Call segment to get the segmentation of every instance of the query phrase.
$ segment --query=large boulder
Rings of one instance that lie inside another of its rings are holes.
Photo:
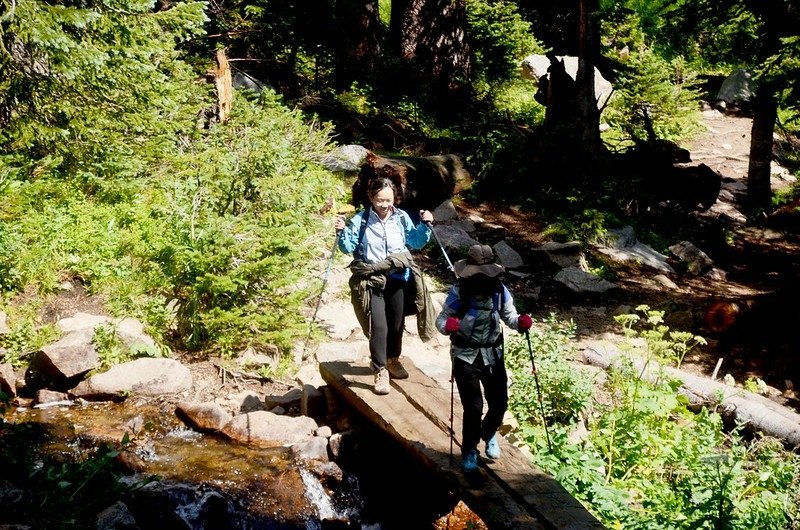
[[[546,55],[538,54],[533,54],[524,58],[521,64],[522,76],[539,84],[542,78],[547,75],[551,64],[550,60]],[[599,70],[595,67],[595,95],[598,101],[598,107],[601,107],[607,100],[613,92],[613,88],[610,82],[602,76]],[[578,67],[578,57],[572,56],[556,56],[556,60],[563,61],[565,71],[573,80],[576,78]]]
[[[284,416],[265,411],[258,411],[236,416],[222,428],[221,432],[233,440],[241,442],[267,446],[292,445],[307,441],[312,438],[318,426],[315,420],[306,416],[294,417]]]

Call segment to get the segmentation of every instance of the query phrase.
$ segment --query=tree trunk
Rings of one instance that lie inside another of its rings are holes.
[[[465,39],[466,31],[466,8],[463,0],[403,0],[398,2],[392,1],[392,17],[390,25],[390,38],[393,48],[401,59],[416,62],[422,75],[432,77],[435,86],[447,92],[462,87],[468,78],[470,69],[469,50]]]
[[[380,26],[378,0],[347,0],[336,4],[340,15],[335,18],[338,22],[339,44],[339,54],[336,66],[336,81],[339,88],[345,89],[349,87],[351,83],[365,72],[374,69],[377,64],[380,48]]]
[[[770,179],[774,128],[777,117],[777,103],[771,83],[759,83],[753,105],[753,116],[749,162],[747,181],[747,204],[750,212],[767,211],[771,208],[771,194]]]
[[[599,0],[580,0],[580,10],[578,32],[578,67],[576,77],[577,98],[580,128],[581,142],[591,154],[595,154],[599,151],[601,144],[599,129],[599,114],[595,90],[595,56],[599,48],[599,33],[597,29],[597,15],[599,11]]]

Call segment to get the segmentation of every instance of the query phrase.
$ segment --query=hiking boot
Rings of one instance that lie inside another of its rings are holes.
[[[399,358],[389,358],[387,361],[387,368],[392,379],[405,379],[409,377],[409,375],[399,360]]]
[[[486,456],[491,459],[495,460],[501,457],[501,449],[498,440],[498,435],[495,433],[490,439],[486,441],[485,452]]]
[[[386,368],[381,367],[375,372],[374,393],[378,395],[384,395],[389,394],[390,390],[390,378],[389,373]]]
[[[462,469],[465,473],[469,473],[474,472],[478,470],[478,450],[467,450],[462,456],[462,463],[461,465]]]

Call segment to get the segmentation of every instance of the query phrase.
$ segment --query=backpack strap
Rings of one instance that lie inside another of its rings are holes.
[[[364,258],[363,241],[366,230],[369,217],[371,211],[371,207],[367,206],[362,214],[358,238],[357,243],[356,251],[357,257],[363,261]]]

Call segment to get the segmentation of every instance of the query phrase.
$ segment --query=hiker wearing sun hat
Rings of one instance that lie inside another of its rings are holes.
[[[497,262],[492,248],[486,245],[474,245],[469,248],[466,258],[455,263],[454,267],[458,280],[451,288],[436,321],[438,331],[450,337],[453,375],[459,391],[463,408],[462,449],[462,469],[468,473],[478,469],[478,445],[481,439],[485,442],[485,455],[493,460],[500,457],[497,430],[501,424],[508,403],[507,376],[504,364],[502,322],[512,329],[523,333],[531,327],[532,319],[528,314],[519,315],[514,305],[512,295],[499,278],[505,269]],[[482,418],[484,394],[489,408]]]

